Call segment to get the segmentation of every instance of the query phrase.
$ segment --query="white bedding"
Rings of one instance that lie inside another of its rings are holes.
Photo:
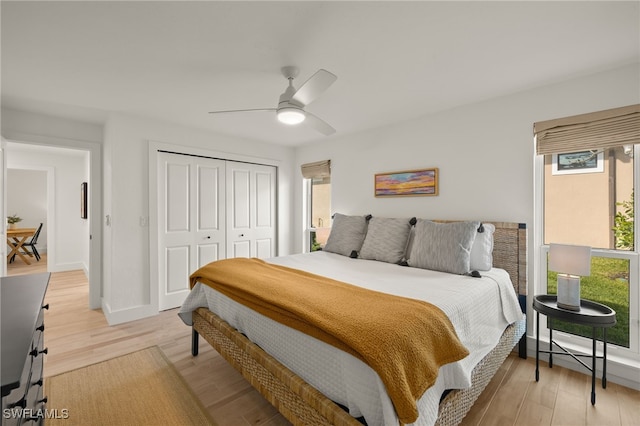
[[[470,375],[474,367],[497,343],[507,325],[522,319],[522,314],[507,272],[496,268],[482,273],[482,278],[476,278],[347,257],[327,252],[315,252],[267,259],[268,262],[303,270],[374,290],[434,303],[447,314],[470,355],[458,362],[445,365],[440,370],[437,381],[418,401],[419,417],[415,424],[422,426],[432,425],[437,417],[439,400],[443,390],[470,387]],[[253,311],[206,286],[198,282],[178,313],[184,322],[191,326],[191,312],[199,307],[207,307],[333,401],[344,405],[354,417],[364,416],[368,425],[398,425],[398,420],[390,400],[378,375],[359,359],[316,339],[278,323]]]

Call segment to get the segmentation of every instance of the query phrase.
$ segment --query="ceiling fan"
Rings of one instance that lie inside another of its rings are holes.
[[[293,85],[293,81],[297,76],[299,72],[298,68],[294,66],[286,66],[281,68],[282,75],[289,80],[289,85],[286,89],[280,96],[278,106],[274,108],[245,109],[241,110],[212,111],[210,114],[232,113],[258,111],[275,111],[277,117],[280,122],[290,125],[295,125],[303,122],[325,135],[331,135],[336,131],[332,126],[310,112],[305,111],[305,107],[316,99],[336,81],[337,76],[323,69],[319,70],[306,81],[300,88],[296,90]]]

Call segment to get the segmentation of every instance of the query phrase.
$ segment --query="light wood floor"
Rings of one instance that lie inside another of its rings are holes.
[[[88,310],[88,283],[82,271],[53,273],[46,299],[51,307],[45,317],[46,328],[45,341],[50,353],[45,357],[45,376],[50,376],[157,344],[200,397],[203,403],[220,426],[261,425],[289,425],[287,421],[205,342],[201,338],[200,355],[194,358],[190,354],[190,329],[182,323],[173,310],[163,312],[158,316],[112,327],[108,326],[101,310]],[[589,404],[590,376],[556,366],[551,370],[545,367],[541,372],[540,383],[534,380],[535,359],[523,360],[510,355],[465,419],[462,425],[640,425],[640,392],[608,382],[607,389],[597,388],[597,405]],[[46,263],[41,262],[31,267],[16,262],[9,267],[9,274],[38,272],[46,270]]]

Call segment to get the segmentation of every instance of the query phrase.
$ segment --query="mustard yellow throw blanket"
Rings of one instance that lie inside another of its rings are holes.
[[[191,288],[198,282],[202,282],[234,300],[276,321],[305,333],[345,351],[362,360],[377,372],[385,385],[400,421],[404,423],[414,423],[418,416],[416,401],[435,381],[440,366],[463,359],[469,353],[461,343],[450,321],[439,308],[426,302],[391,295],[366,289],[295,269],[267,263],[259,259],[233,258],[210,263],[195,271],[190,278]]]

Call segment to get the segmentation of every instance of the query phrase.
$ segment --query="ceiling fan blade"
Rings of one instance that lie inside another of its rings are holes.
[[[329,136],[337,131],[331,126],[323,120],[313,114],[306,112],[306,117],[303,123],[308,125],[327,136]]]
[[[305,106],[312,102],[333,84],[336,80],[337,76],[323,69],[320,69],[305,82],[294,94],[291,99]]]
[[[250,109],[234,110],[216,111],[212,111],[208,113],[210,114],[219,114],[230,113],[245,112],[266,111],[275,111],[278,109],[274,108],[263,108],[259,109]]]

